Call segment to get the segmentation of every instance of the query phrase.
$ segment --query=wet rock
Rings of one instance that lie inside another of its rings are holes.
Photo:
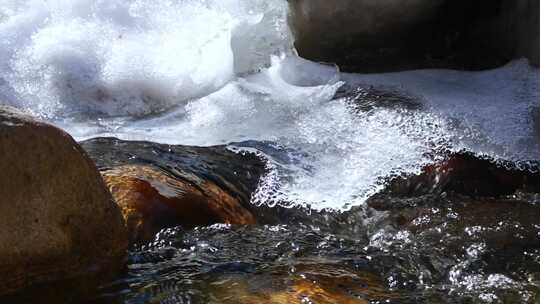
[[[110,138],[98,138],[81,143],[98,165],[113,195],[123,210],[131,233],[131,241],[149,241],[161,229],[180,225],[186,228],[216,223],[247,224],[266,221],[264,216],[256,212],[255,207],[250,203],[252,194],[257,187],[261,176],[265,173],[265,165],[256,155],[249,153],[236,153],[229,150],[224,146],[208,147],[196,147],[165,145],[147,142],[131,142]]]
[[[540,216],[539,198],[540,188],[540,171],[521,170],[508,164],[500,163],[494,163],[487,159],[483,159],[470,154],[456,154],[448,157],[448,159],[437,164],[425,167],[421,174],[415,176],[401,177],[390,182],[386,189],[368,200],[368,206],[380,211],[389,211],[392,215],[394,224],[401,227],[407,227],[417,219],[426,216],[431,224],[434,218],[441,218],[439,224],[446,223],[450,225],[454,219],[458,218],[459,230],[468,225],[495,225],[515,217],[514,220],[523,224],[528,223],[532,228],[535,216]],[[417,228],[425,225],[412,225]],[[445,213],[452,214],[447,217]]]
[[[141,235],[145,241],[159,227],[165,228],[180,225],[187,227],[204,225],[210,223],[250,223],[255,222],[260,225],[284,223],[302,223],[308,225],[326,224],[330,217],[326,212],[319,212],[300,206],[287,206],[287,202],[281,202],[283,206],[252,203],[252,197],[258,188],[260,181],[267,172],[265,161],[255,154],[248,152],[234,152],[239,146],[257,150],[260,143],[251,141],[225,146],[199,147],[161,144],[142,141],[126,141],[114,138],[94,138],[80,143],[111,183],[118,183],[122,186],[111,190],[123,200],[136,201],[134,193],[129,200],[126,189],[134,189],[138,187],[140,192],[145,193],[144,198],[162,202],[170,202],[171,195],[167,196],[175,191],[174,187],[189,187],[195,196],[213,189],[207,197],[223,196],[238,202],[238,210],[244,210],[238,215],[232,216],[233,212],[223,214],[220,210],[218,215],[212,211],[208,213],[200,209],[200,216],[190,217],[189,221],[180,219],[169,221],[169,209],[149,208],[153,211],[162,210],[156,215],[156,221],[163,223],[154,229],[141,231],[153,231]],[[136,217],[133,217],[132,227],[136,227]],[[337,223],[336,225],[347,225],[351,223]],[[149,204],[155,206],[163,205],[159,204]],[[246,214],[252,214],[253,219]],[[209,220],[203,220],[207,215]]]
[[[329,304],[333,303],[356,304],[364,304],[377,302],[386,303],[409,303],[400,297],[399,293],[389,291],[375,274],[347,270],[337,265],[315,264],[300,264],[295,267],[296,274],[292,274],[285,271],[279,275],[279,270],[274,270],[274,276],[254,278],[248,280],[232,277],[222,277],[216,284],[212,284],[209,293],[224,303],[270,303],[274,304],[289,303],[314,303]]]
[[[440,195],[444,193],[454,193],[462,195],[477,197],[496,197],[513,194],[518,191],[522,191],[535,193],[540,191],[540,173],[534,168],[525,169],[521,170],[509,163],[495,163],[490,160],[477,157],[469,153],[459,153],[450,156],[442,162],[426,167],[421,174],[414,176],[401,177],[391,181],[388,187],[379,195],[375,195],[370,202],[375,205],[378,197],[388,195],[396,197],[406,197],[411,198],[423,195]]]
[[[403,261],[412,261],[412,265],[406,264],[400,268],[403,276],[417,277],[421,275],[423,284],[431,285],[440,284],[441,289],[465,297],[482,297],[482,294],[492,294],[504,300],[500,303],[535,303],[539,300],[537,287],[531,278],[537,278],[540,271],[540,226],[537,219],[540,215],[540,207],[528,201],[505,199],[473,199],[461,196],[450,196],[443,199],[425,200],[423,205],[405,207],[399,206],[385,210],[375,222],[370,245],[380,250],[393,253]],[[501,283],[495,283],[495,278],[501,278]]]
[[[501,9],[500,17],[495,19],[492,26],[496,39],[490,40],[491,44],[495,46],[508,57],[516,58],[517,57],[527,57],[533,65],[540,66],[540,2],[533,0],[504,0]]]
[[[121,208],[128,227],[130,238],[132,243],[152,240],[160,230],[180,225],[185,228],[191,228],[197,226],[204,226],[216,223],[222,223],[243,225],[256,223],[255,217],[246,209],[242,206],[239,200],[208,179],[198,184],[188,179],[182,179],[156,167],[139,165],[127,165],[113,168],[102,172],[103,177],[117,203]]]
[[[48,284],[57,284],[61,286],[71,286],[68,290],[85,292],[104,279],[124,268],[126,260],[127,236],[121,214],[104,184],[94,164],[80,147],[69,135],[50,125],[39,122],[11,108],[0,107],[0,154],[2,158],[0,165],[0,247],[0,295],[21,291],[28,293]],[[50,292],[50,287],[41,290]]]
[[[380,86],[352,86],[349,84],[344,84],[335,94],[334,99],[344,98],[354,111],[359,112],[366,112],[378,107],[393,109],[405,109],[413,111],[423,109],[422,96],[413,95],[396,89],[396,88]]]
[[[533,0],[480,0],[476,1],[458,0],[439,0],[435,1],[421,0],[409,1],[343,0],[331,2],[322,0],[290,0],[291,12],[290,22],[296,39],[295,45],[300,55],[311,60],[337,63],[343,70],[361,72],[376,72],[430,68],[485,69],[500,66],[513,59],[524,57],[529,58],[533,64],[539,65],[540,35],[540,11],[538,2]]]
[[[333,303],[356,304],[365,304],[370,303],[363,299],[355,297],[344,292],[335,291],[332,287],[321,286],[315,282],[302,279],[294,281],[287,290],[281,290],[275,291],[267,290],[264,292],[254,292],[249,287],[244,285],[247,282],[234,282],[230,285],[220,286],[223,288],[216,296],[224,299],[222,303],[269,303],[273,304],[298,303],[314,303],[329,304]]]
[[[358,64],[365,68],[374,63],[380,65],[384,64],[382,57],[391,62],[394,57],[405,56],[402,50],[403,46],[408,39],[415,39],[411,32],[418,32],[436,16],[444,1],[440,0],[433,1],[425,0],[403,1],[395,0],[387,1],[365,0],[343,0],[331,2],[322,0],[294,0],[290,2],[292,15],[290,21],[296,39],[295,45],[301,56],[312,60],[337,63],[340,67],[345,68]]]
[[[392,252],[403,260],[412,260],[414,264],[401,269],[411,269],[411,276],[422,274],[422,284],[441,284],[443,289],[466,298],[480,297],[484,294],[491,294],[506,303],[534,303],[538,301],[536,285],[530,283],[540,272],[540,226],[537,221],[540,216],[540,201],[538,173],[488,161],[468,154],[458,154],[439,164],[427,167],[421,175],[395,180],[390,187],[369,200],[368,205],[376,210],[371,219],[370,246],[386,252]]]

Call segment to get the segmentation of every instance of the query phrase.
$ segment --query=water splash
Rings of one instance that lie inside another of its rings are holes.
[[[479,72],[467,72],[447,70],[424,70],[373,75],[350,74],[342,77],[348,81],[357,85],[384,86],[412,93],[422,99],[427,111],[444,118],[452,123],[460,142],[460,148],[486,155],[496,159],[500,158],[518,162],[522,160],[540,160],[539,108],[540,104],[540,71],[529,66],[527,60],[519,60],[497,69]]]
[[[270,54],[291,50],[291,39],[285,23],[286,4],[279,1],[183,1],[116,0],[112,1],[66,0],[30,1],[7,1],[0,14],[0,77],[0,97],[9,103],[26,109],[42,117],[70,116],[74,112],[114,115],[141,115],[160,112],[193,98],[207,95],[221,88],[237,74],[258,69],[268,63]]]
[[[415,71],[390,74],[357,75],[340,73],[336,67],[309,62],[294,56],[291,35],[286,23],[287,5],[285,1],[209,0],[179,0],[163,1],[135,0],[91,1],[87,0],[21,1],[10,0],[0,8],[0,97],[3,103],[14,105],[46,119],[67,130],[78,139],[106,136],[174,144],[209,146],[219,144],[231,144],[232,149],[254,149],[267,159],[270,170],[254,197],[255,203],[301,205],[317,209],[331,208],[342,209],[361,204],[370,196],[381,189],[390,177],[419,172],[423,167],[440,159],[446,151],[465,150],[515,162],[539,160],[540,92],[540,73],[522,60],[496,70],[475,73],[438,70]],[[360,92],[374,89],[378,92],[371,101]]]

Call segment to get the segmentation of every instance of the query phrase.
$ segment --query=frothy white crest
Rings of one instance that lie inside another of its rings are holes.
[[[540,160],[540,72],[522,61],[491,71],[473,72],[433,70],[367,75],[341,74],[335,67],[313,63],[291,55],[292,43],[286,22],[287,2],[280,0],[97,0],[10,0],[0,7],[0,98],[6,103],[31,111],[66,129],[78,139],[106,136],[166,143],[204,146],[231,143],[231,149],[256,150],[267,159],[270,171],[253,197],[254,203],[304,205],[317,209],[330,208],[341,209],[363,203],[368,197],[382,188],[389,177],[416,172],[439,159],[441,150],[466,150],[514,161]],[[353,99],[333,97],[345,82],[350,87],[375,87],[416,97],[422,107],[408,110],[406,106],[371,105],[366,108],[355,108]]]
[[[477,153],[513,161],[540,160],[540,70],[529,66],[527,60],[519,60],[497,69],[478,72],[466,72],[447,70],[425,70],[373,75],[348,74],[342,77],[352,84],[362,84],[377,85],[393,88],[416,95],[424,101],[427,111],[444,118],[453,124],[458,142],[456,149],[461,148]]]
[[[272,66],[258,73],[232,81],[215,93],[192,101],[186,106],[156,118],[125,122],[121,120],[102,121],[97,130],[103,135],[132,139],[204,146],[254,140],[268,143],[256,147],[268,159],[270,172],[263,180],[254,198],[255,203],[277,203],[289,205],[305,205],[314,209],[345,208],[363,203],[368,197],[382,189],[389,177],[420,172],[423,167],[440,159],[439,150],[466,150],[514,161],[538,159],[538,135],[535,126],[534,109],[540,107],[540,100],[536,98],[539,72],[530,68],[526,62],[517,62],[496,70],[483,72],[429,71],[416,71],[388,74],[354,75],[340,74],[335,67],[316,64],[296,57],[274,58]],[[347,99],[332,99],[344,80],[350,85],[375,86],[416,97],[422,109],[408,110],[398,105],[393,107],[375,107],[370,110],[356,110]],[[68,126],[71,131],[83,130],[90,133],[79,136],[94,135],[96,131],[85,126],[80,129]],[[247,144],[235,144],[233,149],[245,149]]]
[[[141,115],[163,111],[193,98],[207,95],[221,88],[237,74],[255,70],[268,64],[270,55],[293,49],[286,22],[286,3],[277,0],[271,1],[206,1],[98,0],[59,0],[33,1],[9,1],[0,11],[0,57],[2,64],[0,71],[0,96],[9,103],[29,110],[40,116],[53,117],[75,112],[82,113],[93,112],[110,115]]]
[[[425,165],[435,160],[427,154],[437,149],[436,145],[449,140],[449,131],[445,127],[445,121],[439,117],[426,113],[416,113],[383,109],[367,112],[354,111],[345,99],[333,100],[336,92],[343,84],[336,68],[317,64],[293,57],[279,59],[274,57],[271,67],[249,77],[237,79],[211,95],[192,101],[186,107],[161,117],[116,125],[117,121],[104,122],[110,132],[100,135],[129,139],[148,140],[195,145],[211,145],[252,140],[272,143],[272,149],[263,146],[258,147],[266,156],[272,171],[266,176],[254,198],[255,203],[285,203],[289,205],[309,205],[312,209],[341,208],[360,204],[368,197],[383,187],[384,178],[397,174],[417,172]],[[236,148],[241,149],[246,146],[237,143]]]

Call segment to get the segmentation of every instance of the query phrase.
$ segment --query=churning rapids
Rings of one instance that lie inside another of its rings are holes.
[[[308,205],[315,209],[340,208],[361,204],[366,198],[380,190],[385,179],[397,174],[418,172],[423,166],[434,161],[441,150],[464,150],[512,161],[540,160],[538,127],[540,123],[540,73],[530,68],[524,60],[496,70],[476,73],[431,70],[379,75],[347,75],[339,73],[336,68],[302,60],[294,55],[291,34],[286,22],[287,6],[285,1],[239,0],[172,1],[128,0],[103,1],[73,0],[36,1],[4,0],[0,12],[0,100],[53,122],[79,139],[107,136],[165,143],[208,146],[229,143],[236,149],[247,148],[241,142],[254,140],[265,143],[257,146],[272,169],[255,198],[260,202],[285,202]],[[383,87],[406,96],[418,105],[412,108],[401,105],[374,106],[366,110],[356,111],[364,102],[361,88]],[[346,88],[354,88],[347,94],[335,95]]]
[[[368,198],[381,191],[392,178],[420,173],[425,166],[438,162],[451,152],[463,152],[531,171],[537,170],[540,157],[540,70],[530,67],[526,60],[517,60],[495,70],[472,72],[445,70],[423,70],[381,74],[347,74],[330,65],[311,62],[297,56],[293,46],[293,37],[287,23],[288,6],[285,0],[2,0],[0,7],[0,100],[59,126],[81,141],[97,137],[109,137],[177,145],[205,146],[224,145],[232,152],[249,151],[257,153],[266,163],[267,170],[252,198],[252,203],[258,205],[345,211],[355,207],[361,208]],[[130,289],[135,293],[126,303],[192,303],[187,298],[202,297],[202,302],[212,302],[208,295],[190,294],[166,300],[154,294],[173,294],[184,287],[198,292],[211,286],[226,294],[232,285],[248,290],[255,285],[288,285],[275,277],[276,273],[293,273],[300,268],[309,279],[299,279],[301,290],[313,276],[323,281],[338,276],[372,280],[346,271],[369,265],[386,274],[389,285],[408,280],[385,268],[387,263],[401,263],[409,257],[415,261],[402,269],[426,262],[415,243],[404,248],[410,235],[396,233],[392,238],[402,243],[393,248],[383,234],[374,234],[367,242],[371,245],[360,248],[364,239],[345,238],[337,232],[309,226],[292,228],[279,225],[234,230],[226,225],[197,229],[185,235],[179,252],[161,248],[132,254],[132,271],[128,280],[120,284],[123,293]],[[469,257],[440,259],[441,277],[450,275],[450,290],[475,286],[483,290],[476,299],[486,302],[497,299],[494,294],[482,292],[491,288],[515,288],[522,300],[531,294],[506,276],[471,271],[475,258],[487,245],[472,239],[467,245]],[[375,246],[383,251],[404,250],[391,261],[370,251]],[[178,231],[170,230],[157,238],[170,245]],[[262,256],[280,260],[269,266],[259,261]],[[249,275],[222,279],[220,272]],[[267,277],[252,278],[259,269],[268,270]],[[408,273],[426,273],[434,269],[418,267]],[[317,256],[317,259],[297,259],[300,254]],[[206,273],[199,281],[192,278],[196,272]],[[356,260],[353,256],[369,254],[368,259]],[[415,281],[420,285],[431,279],[421,277]],[[205,280],[213,282],[197,288]],[[243,261],[229,264],[230,259]],[[407,299],[414,304],[419,298]],[[410,303],[402,299],[394,303]],[[441,281],[433,276],[432,283]]]

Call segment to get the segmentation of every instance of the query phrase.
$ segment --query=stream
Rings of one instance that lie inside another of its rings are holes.
[[[492,70],[472,72],[451,70],[422,70],[374,74],[341,73],[335,65],[312,62],[297,56],[293,46],[294,38],[287,24],[288,6],[285,0],[48,0],[4,0],[0,8],[0,100],[62,128],[79,141],[101,169],[123,164],[148,164],[177,177],[179,168],[217,183],[230,182],[260,220],[254,226],[215,225],[190,229],[172,227],[161,231],[152,242],[131,248],[127,273],[106,286],[89,303],[536,303],[540,300],[540,128],[540,71],[523,59]],[[448,161],[465,175],[448,176],[448,183],[442,186],[437,178],[423,177],[427,169]],[[521,179],[519,186],[484,187],[481,180],[502,179]]]

